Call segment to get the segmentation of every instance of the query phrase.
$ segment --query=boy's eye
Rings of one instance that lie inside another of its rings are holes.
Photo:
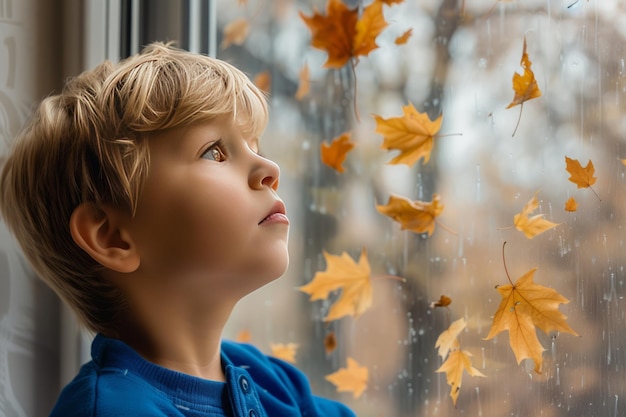
[[[226,160],[226,154],[223,149],[222,144],[219,142],[206,149],[208,150],[202,155],[203,158],[216,161],[217,162],[222,162]]]

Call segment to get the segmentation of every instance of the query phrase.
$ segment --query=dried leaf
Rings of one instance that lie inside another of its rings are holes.
[[[233,44],[239,45],[243,43],[248,36],[249,32],[249,21],[245,18],[238,18],[225,26],[223,30],[223,39],[221,44],[221,48],[224,49]]]
[[[328,68],[341,68],[352,58],[367,54],[378,47],[375,42],[376,37],[387,25],[382,12],[382,3],[377,0],[365,8],[360,20],[358,14],[358,8],[350,9],[340,0],[328,0],[325,16],[314,10],[313,15],[309,17],[300,12],[300,16],[311,31],[312,35],[311,46],[328,52],[328,58],[324,66]]]
[[[517,229],[518,230],[524,233],[527,238],[530,239],[546,231],[559,225],[558,223],[554,223],[544,219],[542,214],[538,214],[530,217],[531,213],[538,208],[539,203],[536,197],[538,191],[529,202],[523,207],[522,211],[514,216],[514,224]]]
[[[396,37],[395,41],[394,41],[396,45],[402,45],[407,43],[409,39],[412,35],[413,29],[411,28],[406,31],[401,35],[397,37]]]
[[[308,65],[305,63],[301,69],[299,73],[299,85],[295,95],[296,100],[301,100],[310,93],[310,73]]]
[[[236,341],[240,343],[250,343],[252,338],[251,332],[249,330],[245,329],[240,331],[239,331],[235,338]]]
[[[536,81],[534,74],[531,68],[532,63],[529,59],[527,52],[527,47],[526,38],[524,38],[523,52],[520,64],[524,70],[523,74],[514,73],[512,81],[513,89],[515,93],[513,100],[508,106],[507,109],[523,103],[527,101],[541,96],[541,92]]]
[[[440,334],[435,344],[435,348],[438,348],[438,353],[442,360],[446,358],[450,351],[459,349],[459,343],[457,339],[458,335],[464,330],[467,324],[464,318],[461,318],[452,323],[448,328]]]
[[[575,212],[577,209],[578,204],[577,204],[576,200],[572,197],[571,197],[566,201],[565,206],[565,210],[569,212]]]
[[[583,168],[578,160],[567,158],[569,157],[565,156],[566,166],[566,170],[571,176],[567,179],[577,185],[577,188],[588,188],[596,182],[597,178],[594,177],[595,169],[591,160],[589,160],[587,165]]]
[[[266,93],[270,93],[271,91],[271,75],[269,71],[265,71],[258,73],[253,80],[253,82],[258,88]]]
[[[296,362],[295,358],[296,352],[299,346],[295,343],[279,344],[274,344],[270,344],[271,354],[274,357],[290,363],[295,364]]]
[[[406,0],[379,0],[383,3],[389,6],[391,6],[395,4],[399,4],[404,2]]]
[[[331,292],[341,289],[341,296],[331,307],[324,321],[332,321],[347,315],[357,317],[371,306],[372,300],[371,272],[365,248],[363,248],[358,264],[344,251],[340,256],[331,255],[326,252],[323,253],[327,264],[326,271],[316,273],[312,281],[308,284],[298,289],[310,295],[310,301],[327,299]]]
[[[517,280],[516,284],[499,285],[496,290],[502,295],[502,300],[494,316],[492,325],[489,333],[485,340],[489,340],[505,330],[509,331],[509,344],[515,355],[518,365],[524,359],[529,358],[534,361],[536,372],[540,374],[543,362],[542,353],[544,349],[537,338],[536,327],[540,329],[547,334],[552,331],[556,331],[578,335],[566,322],[567,317],[558,310],[559,305],[570,302],[555,290],[533,283],[533,276],[537,268],[533,268]]]
[[[345,171],[343,164],[349,151],[354,148],[355,144],[350,141],[350,133],[346,132],[335,138],[333,140],[329,146],[326,142],[322,143],[320,147],[321,160],[323,163],[341,173]]]
[[[330,354],[336,349],[337,345],[337,342],[335,334],[335,332],[330,332],[325,336],[324,341],[325,352],[327,356],[328,355]]]
[[[429,237],[434,232],[435,224],[435,219],[442,213],[444,206],[439,202],[440,198],[438,194],[433,194],[431,202],[413,201],[401,196],[391,195],[387,205],[377,205],[376,208],[380,213],[385,215],[400,223],[402,230],[408,229],[416,233],[428,233]]]
[[[356,32],[354,39],[352,55],[356,57],[361,56],[367,56],[372,51],[379,47],[376,43],[376,38],[388,24],[384,18],[382,9],[383,3],[379,0],[375,0],[370,5],[364,8],[361,18],[357,21]]]
[[[472,366],[471,361],[471,353],[467,351],[455,350],[449,354],[447,360],[435,372],[445,372],[447,383],[450,387],[450,396],[455,406],[459,395],[462,383],[463,369],[470,375],[473,376],[486,377],[480,371]]]
[[[429,306],[430,308],[445,307],[446,307],[451,304],[452,300],[448,297],[444,295],[441,295],[439,300],[431,302]]]
[[[337,371],[331,374],[327,375],[325,379],[334,384],[337,388],[337,392],[352,392],[354,397],[358,399],[367,388],[368,380],[368,369],[359,365],[354,359],[347,357],[347,368],[341,368]]]
[[[431,121],[426,113],[419,113],[410,102],[407,106],[403,106],[403,116],[386,119],[374,114],[373,116],[377,123],[376,132],[382,134],[384,138],[382,148],[388,150],[397,149],[401,153],[390,161],[391,164],[398,164],[403,163],[410,166],[423,157],[426,164],[429,161],[431,152],[433,148],[434,137],[438,132],[441,126],[442,120],[442,114],[436,120]]]

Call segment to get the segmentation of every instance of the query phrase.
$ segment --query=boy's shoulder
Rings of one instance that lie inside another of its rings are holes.
[[[165,414],[159,413],[159,409],[152,406],[164,401],[154,393],[152,388],[142,380],[131,375],[124,375],[124,371],[115,369],[101,370],[92,360],[81,367],[79,374],[63,389],[49,417],[69,417],[116,416],[126,415],[141,416],[160,416]],[[150,402],[136,401],[147,393],[151,398]]]

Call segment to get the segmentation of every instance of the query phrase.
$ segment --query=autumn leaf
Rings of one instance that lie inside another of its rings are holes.
[[[559,225],[560,224],[551,222],[543,218],[544,214],[538,214],[531,217],[531,213],[538,208],[539,204],[535,193],[532,199],[523,207],[522,211],[514,216],[514,225],[519,231],[523,232],[528,239],[530,239],[546,231]]]
[[[512,81],[512,84],[514,92],[514,97],[512,101],[507,107],[508,109],[517,105],[522,105],[518,121],[512,136],[514,136],[520,121],[524,102],[541,96],[541,92],[536,81],[534,74],[531,68],[532,63],[529,58],[527,52],[527,46],[526,39],[524,36],[523,52],[520,64],[524,70],[523,74],[514,73]]]
[[[626,159],[620,159],[620,160],[622,164],[622,165],[626,166]]]
[[[352,57],[365,56],[378,47],[375,41],[377,36],[387,25],[382,12],[382,4],[380,0],[376,0],[364,9],[360,20],[358,8],[350,9],[340,0],[328,0],[326,11],[326,16],[315,11],[310,17],[300,12],[300,16],[311,31],[312,35],[311,46],[327,52],[328,58],[324,66],[328,68],[342,68]]]
[[[438,348],[438,353],[442,360],[446,358],[449,352],[459,348],[459,343],[457,338],[460,333],[464,330],[467,324],[464,318],[461,318],[452,323],[448,328],[440,334],[435,344],[435,348]]]
[[[597,178],[594,177],[595,169],[591,160],[589,160],[586,166],[582,167],[581,163],[575,159],[571,159],[565,156],[566,166],[566,171],[570,174],[569,181],[577,185],[577,188],[590,188],[597,198],[601,201],[599,196],[591,186],[596,182]]]
[[[379,0],[383,3],[387,5],[391,6],[395,4],[399,4],[404,2],[406,0]]]
[[[238,332],[235,338],[236,341],[240,343],[250,343],[252,338],[251,332],[249,330],[245,329]]]
[[[420,159],[424,157],[424,164],[429,161],[431,152],[433,148],[434,137],[438,132],[441,126],[442,120],[442,114],[432,122],[426,113],[419,113],[411,103],[402,107],[403,112],[403,116],[385,119],[377,115],[373,115],[377,125],[376,132],[383,135],[384,139],[382,148],[388,150],[399,150],[401,153],[390,161],[391,164],[398,164],[402,163],[411,166]]]
[[[266,93],[270,93],[271,91],[271,76],[269,71],[265,71],[258,73],[253,80],[253,82],[258,88]]]
[[[335,333],[331,331],[331,332],[326,335],[324,339],[324,344],[326,356],[330,354],[335,350],[337,346],[337,342],[336,338]]]
[[[444,207],[440,202],[440,198],[438,194],[433,194],[431,202],[413,201],[401,196],[391,195],[387,205],[377,205],[376,208],[380,213],[387,216],[400,223],[402,230],[408,229],[416,233],[428,233],[429,237],[434,232],[435,224],[435,220],[442,212]]]
[[[370,276],[371,272],[365,248],[363,248],[358,264],[345,252],[338,256],[323,252],[327,265],[326,271],[317,272],[310,283],[297,289],[310,295],[310,301],[327,299],[331,292],[341,289],[341,296],[331,307],[324,321],[332,321],[348,315],[358,317],[372,305],[372,289]]]
[[[577,209],[577,205],[578,207],[576,200],[572,197],[571,197],[566,201],[565,206],[565,210],[569,212],[575,212]]]
[[[368,382],[368,368],[361,366],[353,358],[347,357],[347,368],[341,368],[337,371],[326,376],[325,379],[334,384],[337,388],[337,392],[352,392],[354,397],[355,398],[359,398],[366,389]]]
[[[489,333],[485,340],[489,340],[505,330],[509,332],[509,343],[519,365],[523,359],[529,358],[534,361],[536,372],[540,374],[543,362],[542,353],[545,350],[538,340],[536,328],[538,328],[547,334],[552,331],[556,331],[578,335],[566,322],[567,317],[557,309],[559,305],[570,302],[555,290],[533,283],[533,277],[537,268],[533,268],[518,279],[514,285],[509,277],[510,284],[498,286],[497,290],[503,298],[494,316],[492,325]]]
[[[397,45],[402,45],[407,43],[409,38],[413,35],[412,34],[413,29],[409,29],[406,31],[401,35],[397,37],[396,38],[394,42]]]
[[[310,93],[310,73],[308,65],[305,63],[301,69],[299,73],[299,85],[294,97],[298,100],[301,100]]]
[[[249,30],[249,21],[245,18],[239,18],[234,20],[225,26],[223,30],[223,39],[221,44],[221,48],[224,49],[232,44],[241,45],[245,41],[248,36]]]
[[[446,360],[435,372],[445,372],[447,383],[450,387],[450,396],[455,406],[459,395],[462,384],[463,371],[465,370],[469,375],[473,376],[486,377],[480,371],[472,366],[471,361],[471,353],[467,351],[457,349],[451,352]]]
[[[323,163],[341,173],[345,171],[344,167],[342,165],[346,158],[347,153],[356,145],[350,141],[350,133],[346,132],[333,139],[330,145],[325,142],[322,143],[320,147],[321,160]]]
[[[295,364],[296,362],[295,358],[296,352],[298,348],[298,344],[294,343],[280,344],[274,344],[270,344],[271,354],[274,357],[290,363]]]
[[[430,308],[445,307],[449,306],[451,304],[452,300],[448,297],[445,295],[441,295],[439,300],[438,301],[434,301],[429,304]]]

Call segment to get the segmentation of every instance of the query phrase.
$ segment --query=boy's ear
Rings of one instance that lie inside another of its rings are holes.
[[[108,269],[123,273],[129,273],[134,271],[139,267],[140,259],[137,249],[129,233],[124,227],[129,216],[120,210],[112,207],[98,207],[92,203],[81,203],[73,212],[70,219],[70,232],[75,242],[96,261]]]

